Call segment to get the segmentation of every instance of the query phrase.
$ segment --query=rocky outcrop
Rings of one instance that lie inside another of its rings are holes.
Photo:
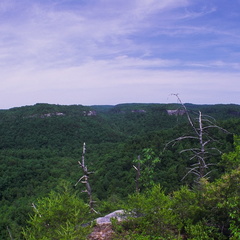
[[[93,232],[89,235],[88,239],[91,240],[111,240],[113,237],[114,232],[112,228],[111,219],[115,218],[116,219],[119,221],[121,221],[125,219],[124,210],[117,210],[103,217],[100,217],[96,219],[96,225],[93,230]]]
[[[104,224],[111,223],[111,219],[114,218],[118,220],[119,221],[120,221],[124,220],[125,216],[124,218],[124,210],[117,210],[103,217],[100,217],[96,219],[96,223],[99,224]]]
[[[56,116],[65,116],[65,114],[61,112],[51,112],[47,113],[41,114],[36,114],[25,117],[26,118],[44,118]]]
[[[174,110],[167,110],[168,115],[171,116],[171,115],[180,116],[184,115],[186,112],[186,110],[182,109],[178,109]]]

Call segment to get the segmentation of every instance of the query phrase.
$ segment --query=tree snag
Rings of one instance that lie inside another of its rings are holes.
[[[78,161],[79,164],[83,171],[83,173],[84,175],[79,179],[75,185],[76,187],[79,182],[85,184],[86,190],[82,191],[87,193],[89,197],[89,206],[92,212],[98,213],[93,208],[94,203],[92,195],[92,192],[91,187],[89,181],[89,176],[94,172],[89,172],[86,165],[85,164],[85,159],[86,145],[87,144],[83,143],[82,160],[83,161]]]
[[[165,147],[165,148],[170,144],[175,145],[176,143],[185,139],[192,139],[197,141],[197,147],[182,150],[180,153],[189,151],[193,154],[190,160],[196,159],[196,162],[190,166],[189,170],[186,174],[182,179],[183,180],[188,174],[192,173],[197,176],[196,182],[200,182],[201,179],[207,177],[212,171],[209,170],[209,166],[215,164],[208,163],[207,160],[208,156],[214,151],[220,153],[222,152],[214,147],[209,146],[210,143],[216,142],[216,140],[212,137],[208,131],[211,128],[215,128],[221,130],[221,131],[229,134],[228,131],[218,126],[214,123],[215,119],[207,115],[203,115],[200,110],[198,113],[198,117],[196,119],[192,119],[186,107],[182,102],[177,93],[172,95],[176,96],[183,109],[184,109],[189,123],[193,131],[193,135],[182,136],[175,139],[169,142]]]
[[[137,166],[133,165],[133,167],[136,171],[136,181],[135,179],[136,185],[136,192],[139,193],[140,191],[140,178],[141,174],[140,159],[140,155],[138,155],[138,157]]]

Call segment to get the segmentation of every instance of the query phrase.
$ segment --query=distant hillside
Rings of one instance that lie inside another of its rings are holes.
[[[114,106],[90,106],[115,128],[119,131],[125,134],[130,135],[145,133],[152,131],[160,130],[170,128],[185,121],[186,121],[186,117],[179,114],[182,108],[182,106],[178,104],[137,104],[121,104]],[[217,121],[230,119],[233,118],[240,118],[240,106],[232,104],[226,105],[202,105],[186,104],[187,109],[191,115],[197,115],[199,110],[204,114],[209,115],[217,120]],[[170,115],[170,111],[177,113]]]
[[[121,134],[109,126],[108,122],[95,112],[92,108],[79,105],[67,106],[40,104],[35,104],[37,105],[10,109],[8,110],[0,111],[0,148],[30,148],[49,147],[60,148],[67,146],[78,145],[85,141],[92,143],[97,143],[103,141],[113,142],[118,141],[122,138]]]
[[[44,147],[49,147],[60,148],[68,146],[75,146],[83,142],[93,143],[108,142],[118,142],[129,137],[148,133],[154,131],[171,128],[177,124],[186,121],[186,117],[175,114],[169,114],[168,110],[176,110],[182,107],[177,104],[121,104],[114,106],[105,105],[93,106],[72,105],[68,106],[64,105],[40,104],[35,105],[9,109],[10,110],[0,110],[0,148],[20,148],[31,147],[35,148]],[[185,104],[191,114],[197,113],[200,109],[203,114],[207,114],[219,120],[224,120],[232,118],[240,118],[240,105],[201,105]]]

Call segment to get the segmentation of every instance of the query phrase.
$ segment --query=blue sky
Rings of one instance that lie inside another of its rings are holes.
[[[146,103],[164,103],[177,102],[171,93],[178,93],[183,102],[189,102],[199,104],[232,103],[240,104],[240,0],[106,0],[1,0],[0,5],[0,77],[1,81],[0,94],[0,109],[4,109],[38,103],[68,104],[81,104],[85,105],[129,103],[137,102]]]

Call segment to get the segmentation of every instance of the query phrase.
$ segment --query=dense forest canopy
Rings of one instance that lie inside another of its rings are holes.
[[[9,229],[16,238],[21,239],[21,229],[27,225],[28,214],[32,212],[32,203],[45,196],[58,188],[61,181],[66,181],[82,200],[86,202],[87,196],[82,191],[84,186],[78,185],[74,188],[75,184],[81,176],[82,172],[78,164],[82,153],[82,144],[86,141],[86,163],[90,171],[94,172],[90,179],[93,194],[98,206],[104,212],[113,209],[107,202],[120,202],[127,198],[129,194],[134,192],[136,188],[136,172],[133,166],[140,155],[142,160],[144,170],[150,178],[140,183],[142,192],[150,187],[145,183],[149,181],[155,184],[161,184],[162,189],[169,194],[178,190],[183,186],[194,187],[194,176],[190,174],[186,178],[187,167],[192,164],[188,152],[179,153],[184,149],[194,148],[196,143],[189,139],[170,145],[166,148],[167,143],[178,137],[192,135],[192,130],[189,126],[186,114],[180,111],[181,104],[121,104],[114,106],[107,105],[99,106],[91,106],[73,105],[69,106],[46,104],[35,104],[37,105],[14,108],[7,110],[0,110],[0,183],[0,239],[9,239]],[[194,119],[198,116],[198,112],[212,117],[218,126],[227,130],[228,133],[213,128],[209,133],[214,137],[213,147],[218,149],[221,154],[211,155],[208,160],[212,165],[208,181],[212,182],[220,177],[229,170],[230,162],[222,157],[222,153],[227,154],[234,151],[234,135],[240,135],[240,106],[232,104],[228,105],[203,105],[185,104],[189,114]]]

